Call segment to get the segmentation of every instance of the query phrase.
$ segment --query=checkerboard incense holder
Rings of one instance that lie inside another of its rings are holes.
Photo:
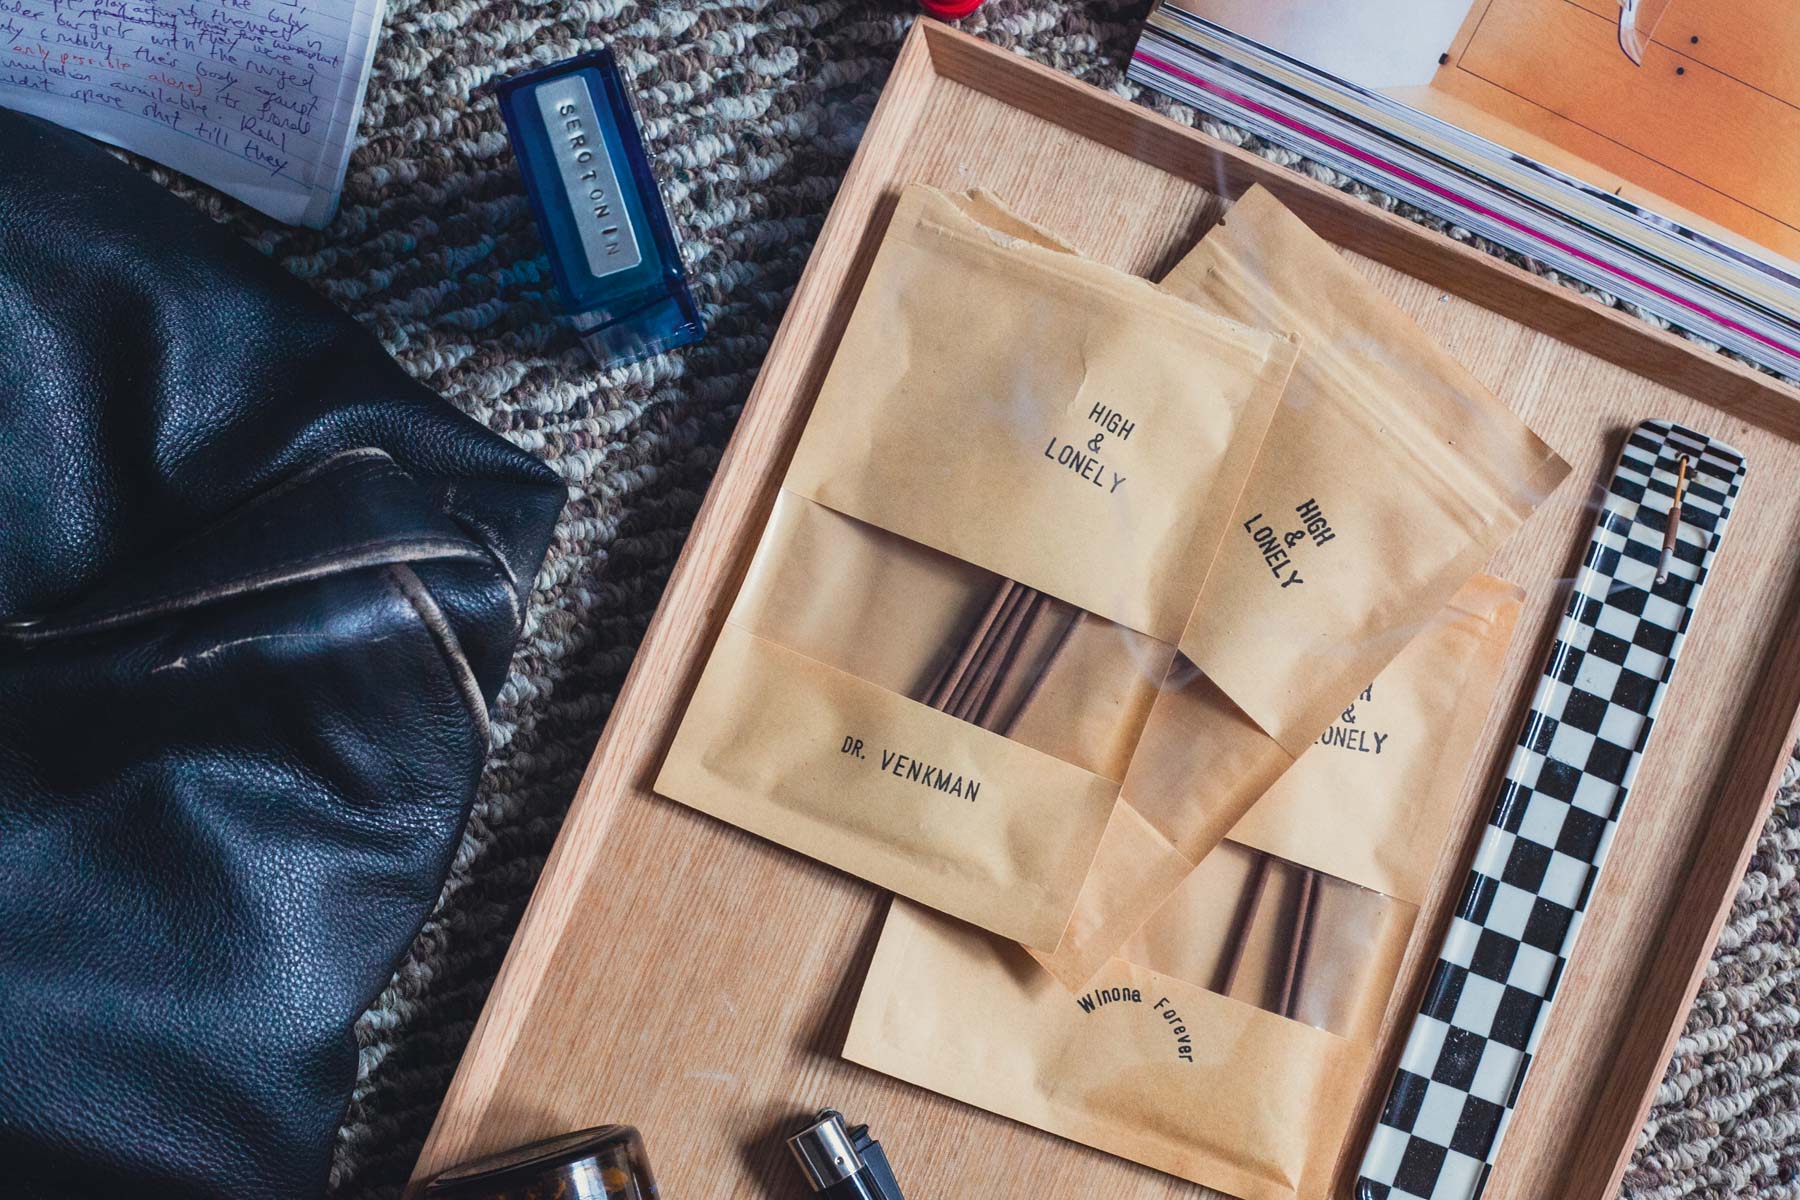
[[[1486,1185],[1640,763],[1746,470],[1741,454],[1720,442],[1662,420],[1641,423],[1627,440],[1475,861],[1407,1039],[1393,1083],[1358,1173],[1356,1200],[1477,1200]],[[1680,506],[1675,538],[1667,540],[1671,511]]]

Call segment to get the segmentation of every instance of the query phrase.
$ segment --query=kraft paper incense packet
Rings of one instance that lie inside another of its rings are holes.
[[[1206,313],[1142,281],[1081,258],[980,194],[959,199],[917,186],[903,193],[809,420],[747,578],[699,682],[656,785],[660,793],[1028,945],[1053,949],[1061,938],[1143,725],[1295,358],[1290,340]]]
[[[1078,989],[1165,903],[1179,884],[1228,835],[1417,904],[1421,901],[1443,827],[1420,817],[1428,797],[1454,792],[1464,766],[1459,756],[1477,733],[1487,702],[1471,685],[1497,668],[1518,609],[1517,589],[1490,576],[1470,580],[1294,763],[1241,720],[1226,720],[1216,692],[1188,666],[1185,687],[1161,689],[1139,743],[1119,806],[1110,820],[1062,943],[1053,954],[1037,954],[1043,965],[1070,989]],[[1161,798],[1253,793],[1230,806],[1152,802]],[[1375,789],[1389,800],[1376,808],[1343,804],[1336,797]],[[1215,784],[1207,773],[1214,766],[1234,785]],[[1246,757],[1231,757],[1232,742],[1249,751]]]
[[[1158,698],[1123,786],[1123,804],[1134,811],[1111,821],[1070,930],[1048,966],[1072,988],[1101,966],[1152,911],[1169,879],[1199,862],[1351,699],[1518,527],[1567,473],[1567,465],[1481,384],[1269,193],[1253,187],[1164,279],[1165,289],[1242,320],[1296,333],[1297,365],[1180,644],[1182,654]]]
[[[1521,605],[1517,587],[1480,576],[1370,684],[1334,727],[1367,735],[1322,738],[1180,883],[1122,949],[1073,993],[1016,945],[896,899],[871,966],[845,1048],[845,1057],[910,1082],[1248,1200],[1326,1196],[1396,977],[1448,833]]]
[[[1167,643],[1181,637],[1287,380],[1295,352],[1288,339],[1212,315],[1144,281],[1051,246],[974,220],[996,202],[985,196],[962,202],[916,184],[904,192],[789,469],[784,486],[823,505],[967,560]]]
[[[1297,755],[1332,721],[1335,711],[1405,645],[1414,626],[1445,604],[1567,475],[1568,465],[1499,400],[1270,193],[1259,187],[1248,191],[1162,282],[1166,290],[1247,323],[1294,332],[1301,347],[1290,389],[1277,412],[1181,643],[1182,653],[1291,754]]]
[[[1373,1007],[1358,1007],[1357,987],[1345,988],[1340,975],[1365,969],[1373,957],[1359,937],[1333,937],[1334,927],[1368,931],[1397,921],[1402,945],[1415,912],[1425,903],[1523,603],[1521,588],[1483,574],[1471,580],[1252,807],[1128,941],[1122,953],[1135,961],[1152,962],[1232,995],[1347,1036],[1360,1028],[1371,1038],[1389,989],[1384,982],[1369,992]],[[1241,904],[1222,905],[1207,896],[1229,854],[1260,859],[1235,888]],[[1275,946],[1274,978],[1244,968],[1245,950],[1266,944]],[[1223,936],[1215,948],[1195,935],[1202,927]],[[1335,972],[1328,961],[1339,946],[1348,948]]]
[[[1314,1193],[1328,1174],[1369,1053],[1345,1039],[1213,993],[1145,966],[1112,959],[1079,996],[1040,970],[1018,945],[896,897],[887,917],[844,1048],[845,1058],[918,1086],[1246,1200],[1283,1200]],[[1268,1082],[1266,1094],[1246,1097],[1245,1082]]]

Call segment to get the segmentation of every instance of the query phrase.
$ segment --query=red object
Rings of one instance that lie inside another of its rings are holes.
[[[955,20],[968,16],[980,7],[986,0],[919,0],[920,7],[930,16],[943,20]]]

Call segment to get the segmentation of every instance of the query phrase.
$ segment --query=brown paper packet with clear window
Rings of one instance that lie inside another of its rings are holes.
[[[1178,684],[1159,693],[1061,944],[1040,959],[1069,989],[1080,988],[1162,905],[1224,838],[1419,906],[1490,703],[1522,602],[1522,591],[1504,580],[1480,574],[1466,583],[1433,619],[1416,628],[1411,641],[1296,762],[1256,731],[1202,675],[1175,667]],[[1189,924],[1176,921],[1171,937],[1190,937]]]
[[[1500,401],[1270,193],[1258,186],[1245,194],[1162,282],[1167,291],[1249,324],[1296,334],[1301,349],[1292,378],[1179,644],[1185,656],[1253,722],[1291,755],[1301,755],[1347,701],[1389,661],[1565,477],[1568,465]]]
[[[1056,944],[1117,793],[1117,784],[1174,648],[1090,616],[1083,619],[1047,671],[1009,738],[924,706],[913,697],[937,674],[991,587],[992,574],[789,493],[782,493],[657,783],[659,791],[945,911],[980,921],[1029,944]]]
[[[728,619],[762,637],[887,691],[917,700],[968,638],[997,581],[990,572],[784,491],[778,497],[760,548]],[[1024,643],[1010,688],[1037,685],[1007,737],[1113,782],[1122,779],[1159,684],[1174,656],[1173,647],[1089,614],[1075,624],[1052,662],[1045,663],[1062,621],[1044,621]],[[995,703],[1004,711],[1023,698],[1002,694]]]
[[[1063,932],[1153,697],[1294,360],[1291,341],[1199,310],[1140,280],[1078,257],[983,194],[957,199],[917,186],[903,193],[824,384],[744,586],[684,717],[655,786],[670,797],[1028,945],[1053,948]],[[1007,588],[1021,594],[1006,652],[980,656],[968,712],[930,699]]]
[[[1357,693],[1431,618],[1567,473],[1567,465],[1461,366],[1265,190],[1253,187],[1164,280],[1165,289],[1239,319],[1295,332],[1300,350],[1295,370],[1180,643],[1183,653],[1148,720],[1122,790],[1137,819],[1116,815],[1110,822],[1063,944],[1047,965],[1073,987],[1099,967],[1154,908],[1160,885],[1206,855]]]
[[[1419,911],[1417,906],[1329,875],[1315,874],[1304,959],[1296,961],[1295,948],[1303,868],[1227,840],[1214,849],[1124,946],[1118,956],[1128,962],[1151,964],[1168,975],[1271,1012],[1288,1012],[1293,1019],[1361,1044],[1373,1044]],[[1258,887],[1258,869],[1269,872],[1265,885]],[[1282,1008],[1289,986],[1293,997]]]
[[[1022,950],[970,927],[895,901],[862,992],[844,1053],[849,1059],[932,1090],[1228,1193],[1253,1199],[1325,1196],[1374,1042],[1492,697],[1522,597],[1517,587],[1478,576],[1339,718],[1327,733],[1181,882],[1122,948],[1073,994]],[[1309,871],[1311,918],[1299,915]],[[1295,956],[1295,934],[1305,926],[1305,953]]]
[[[1114,959],[1079,997],[1066,991],[1014,944],[895,899],[867,977],[843,1052],[846,1058],[910,1083],[1247,1200],[1277,1200],[1324,1195],[1371,1048],[1215,993],[1151,968]]]
[[[1496,689],[1525,595],[1517,584],[1480,574],[1464,585],[1435,621],[1417,635],[1327,729],[1289,771],[1230,828],[1234,841],[1422,907]]]
[[[1019,582],[1163,642],[1181,636],[1291,370],[1295,351],[1289,339],[1215,315],[1134,277],[1081,257],[1009,213],[985,193],[960,199],[916,184],[903,192],[802,436],[783,486],[808,499]]]

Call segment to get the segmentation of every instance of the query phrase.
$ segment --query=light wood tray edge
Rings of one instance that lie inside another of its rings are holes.
[[[921,18],[910,33],[826,222],[662,599],[634,661],[416,1166],[414,1181],[460,1159],[483,1120],[484,1103],[576,912],[570,881],[605,837],[618,801],[629,790],[649,791],[675,721],[739,582],[755,539],[741,534],[764,518],[786,466],[789,396],[813,394],[839,338],[842,320],[829,311],[834,294],[866,273],[872,247],[858,248],[859,232],[893,200],[882,193],[890,170],[937,77],[948,78],[1205,186],[1225,185],[1234,196],[1256,183],[1267,187],[1326,238],[1612,363],[1691,395],[1790,440],[1800,440],[1800,390],[1341,192],[946,26]],[[1751,826],[1721,823],[1689,869],[1688,894],[1711,899],[1708,922],[1681,927],[1657,981],[1664,1002],[1643,1009],[1628,1038],[1640,1050],[1653,1042],[1658,1069],[1631,1091],[1632,1133],[1640,1126],[1765,818],[1799,722],[1800,679],[1780,675],[1758,721],[1742,738],[1745,753],[1733,777],[1761,777],[1763,798]],[[1579,1162],[1615,1189],[1633,1148],[1631,1140],[1589,1136]],[[1774,663],[1800,661],[1800,632],[1784,637]]]

